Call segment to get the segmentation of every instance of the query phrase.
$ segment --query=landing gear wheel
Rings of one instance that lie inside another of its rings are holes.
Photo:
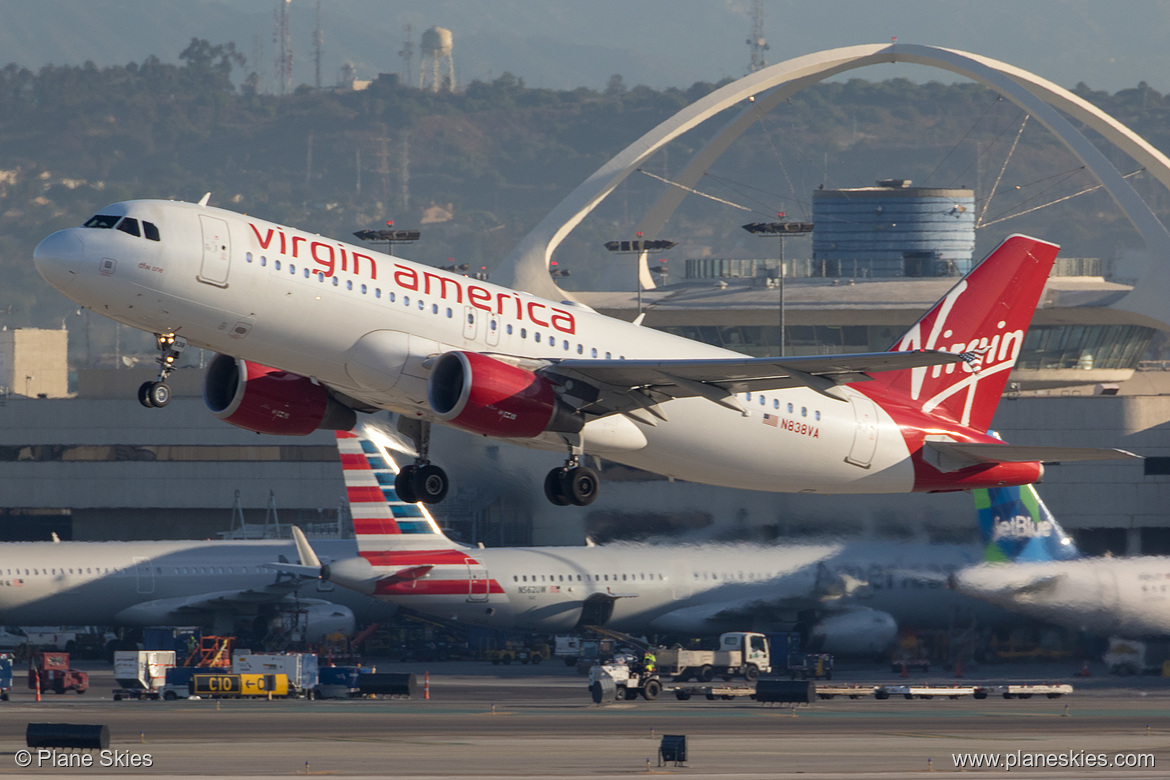
[[[564,482],[563,475],[566,469],[561,468],[557,468],[550,471],[547,475],[544,484],[544,491],[547,498],[551,503],[557,506],[566,506],[570,504],[570,501],[564,490]]]
[[[152,382],[147,392],[147,398],[152,406],[158,408],[162,408],[169,404],[171,397],[171,391],[168,385],[164,382]]]
[[[399,499],[407,503],[417,503],[419,499],[414,491],[414,478],[419,467],[411,465],[401,468],[395,479],[395,491]]]
[[[156,360],[161,367],[156,381],[143,383],[138,390],[138,400],[144,406],[150,408],[163,408],[171,401],[171,390],[165,382],[175,367],[178,358],[187,346],[187,340],[172,333],[156,334],[156,346],[161,354]]]
[[[600,479],[598,474],[591,468],[584,466],[578,466],[567,469],[563,475],[561,488],[569,503],[578,506],[586,506],[592,503],[598,495]]]
[[[412,481],[412,489],[418,501],[428,504],[435,504],[443,500],[449,490],[449,481],[445,472],[442,468],[431,464],[427,464],[416,468]]]

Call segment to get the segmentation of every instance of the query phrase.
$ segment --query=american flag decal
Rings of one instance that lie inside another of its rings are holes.
[[[960,353],[959,356],[970,365],[973,373],[977,373],[983,369],[983,360],[991,348],[986,346],[981,348]]]
[[[764,413],[762,419],[763,423],[774,427],[778,426],[779,417],[768,413]]]

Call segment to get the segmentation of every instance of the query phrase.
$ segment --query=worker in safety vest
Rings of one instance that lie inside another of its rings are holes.
[[[647,650],[644,655],[643,660],[644,669],[646,674],[653,674],[656,670],[656,657],[651,650]]]

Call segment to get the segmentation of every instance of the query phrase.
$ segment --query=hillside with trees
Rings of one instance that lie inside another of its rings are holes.
[[[399,250],[406,257],[439,265],[463,263],[490,271],[559,200],[605,162],[661,121],[720,85],[703,83],[662,91],[627,85],[616,75],[604,90],[531,90],[509,73],[454,93],[430,93],[402,85],[395,76],[382,76],[361,91],[302,89],[284,97],[260,93],[235,45],[193,40],[173,66],[154,57],[122,67],[47,67],[35,72],[14,63],[0,70],[0,264],[6,277],[0,324],[60,328],[75,308],[40,280],[30,258],[37,242],[56,228],[79,224],[107,203],[130,198],[196,199],[210,191],[212,204],[347,240],[353,231],[385,224],[423,229],[422,241]],[[1096,185],[1054,137],[1011,104],[979,85],[850,80],[811,87],[758,122],[711,170],[698,189],[720,200],[691,195],[667,228],[679,245],[671,259],[700,256],[752,257],[763,252],[738,225],[776,217],[807,218],[815,187],[865,187],[879,178],[908,178],[923,186],[973,187],[981,209],[997,182],[984,222],[1023,213],[979,232],[980,252],[1009,232],[1027,232],[1062,243],[1065,255],[1110,257],[1138,239],[1109,197],[1098,191],[1029,211]],[[557,258],[573,272],[566,285],[593,289],[607,284],[611,262],[601,243],[628,235],[670,178],[723,122],[718,118],[667,147],[617,190],[563,245]],[[1170,100],[1143,84],[1114,94],[1077,91],[1160,148],[1170,149]],[[1137,175],[1134,184],[1160,214],[1168,211],[1167,195],[1152,181]],[[1134,170],[1131,160],[1115,159],[1123,174]]]

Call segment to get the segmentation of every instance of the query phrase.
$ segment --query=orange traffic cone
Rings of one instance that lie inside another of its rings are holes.
[[[1089,667],[1089,663],[1087,659],[1083,663],[1082,668],[1079,673],[1079,676],[1084,677],[1089,677],[1091,676]]]

